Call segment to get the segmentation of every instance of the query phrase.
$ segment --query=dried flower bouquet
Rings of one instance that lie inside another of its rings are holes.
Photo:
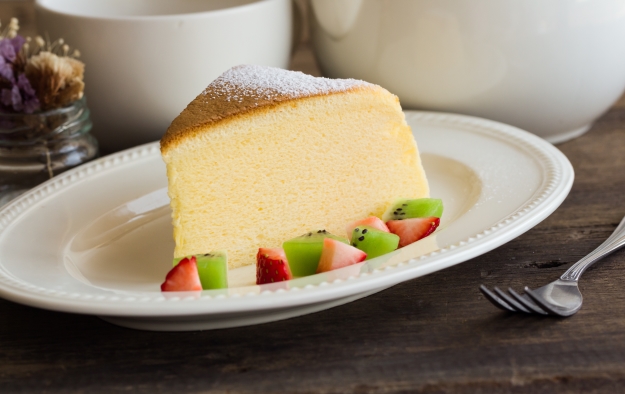
[[[7,113],[33,113],[63,107],[83,97],[84,84],[83,80],[84,70],[84,64],[76,59],[80,54],[76,49],[70,53],[70,47],[61,39],[51,42],[38,36],[33,40],[29,37],[24,38],[17,33],[19,29],[19,21],[13,17],[8,26],[0,32],[0,111]]]

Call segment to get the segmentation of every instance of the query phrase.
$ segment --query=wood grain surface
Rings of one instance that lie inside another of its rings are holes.
[[[599,119],[586,135],[558,146],[573,164],[577,175],[571,193],[555,213],[527,233],[489,253],[446,270],[400,284],[370,297],[322,312],[269,324],[213,331],[182,333],[158,333],[119,328],[95,317],[51,312],[0,300],[0,393],[106,393],[110,392],[313,393],[625,393],[625,252],[617,252],[589,270],[579,284],[585,299],[582,311],[567,319],[509,314],[497,310],[479,294],[478,285],[521,288],[541,286],[558,277],[567,267],[599,245],[625,216],[625,101],[621,100]],[[295,55],[293,68],[315,74],[319,71],[305,42]],[[5,21],[17,9],[29,16],[29,2],[0,2],[0,20]]]

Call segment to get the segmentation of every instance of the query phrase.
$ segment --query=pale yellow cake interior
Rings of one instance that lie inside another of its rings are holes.
[[[253,264],[259,247],[280,247],[284,241],[312,230],[325,229],[334,234],[344,236],[345,224],[372,215],[380,216],[395,198],[416,198],[429,196],[428,185],[410,128],[406,123],[397,98],[382,88],[367,87],[339,93],[304,98],[254,110],[198,128],[189,138],[181,138],[162,150],[166,162],[173,219],[176,257],[227,249],[230,268]]]

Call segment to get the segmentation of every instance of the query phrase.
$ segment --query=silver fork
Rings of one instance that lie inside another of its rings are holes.
[[[547,285],[534,290],[525,287],[525,294],[520,295],[510,288],[507,294],[495,287],[493,292],[481,284],[480,290],[488,300],[501,309],[512,312],[535,313],[545,315],[570,316],[577,312],[581,307],[583,299],[582,295],[578,288],[578,280],[588,267],[609,254],[625,246],[625,219],[624,217],[609,238],[593,251],[572,266],[557,280]]]

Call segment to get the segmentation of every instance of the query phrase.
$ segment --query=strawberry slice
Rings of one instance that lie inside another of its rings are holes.
[[[399,220],[391,220],[386,223],[391,232],[399,236],[400,237],[399,246],[400,248],[415,242],[431,234],[440,225],[440,218],[434,217],[429,217],[427,218],[414,218]]]
[[[365,260],[367,255],[366,253],[352,246],[330,238],[325,238],[321,256],[319,264],[317,268],[317,273],[325,272],[336,269],[359,263]]]
[[[161,286],[161,291],[202,291],[202,286],[200,280],[195,255],[190,258],[184,258],[174,267],[169,271],[164,282]]]
[[[371,216],[364,219],[361,219],[351,223],[346,226],[346,232],[348,237],[351,241],[352,234],[354,229],[358,227],[364,226],[368,226],[382,231],[389,232],[390,231],[386,224],[379,218],[375,216]]]
[[[256,282],[258,285],[262,284],[271,283],[289,280],[293,278],[291,272],[287,263],[287,259],[284,250],[281,248],[259,248],[257,256],[257,278]]]

